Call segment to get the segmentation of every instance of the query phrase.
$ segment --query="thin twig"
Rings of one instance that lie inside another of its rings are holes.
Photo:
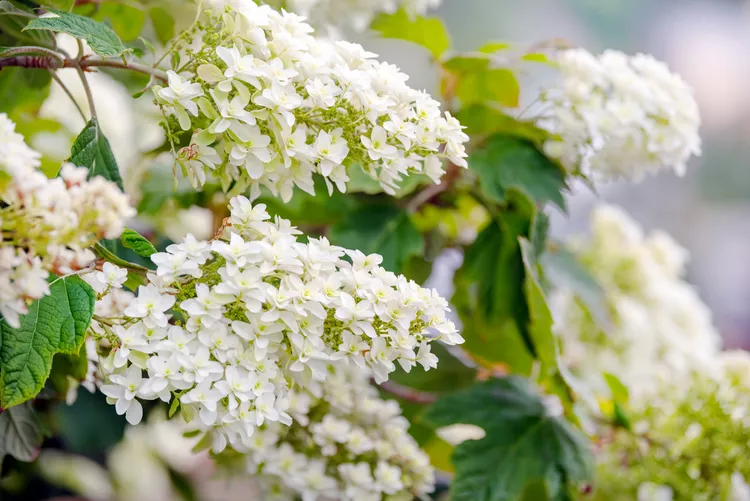
[[[57,75],[53,70],[48,70],[51,76],[62,89],[69,98],[76,108],[80,114],[84,121],[84,123],[88,121],[85,114],[77,101],[68,88]]]
[[[378,385],[384,391],[409,402],[420,404],[428,404],[433,403],[438,400],[438,396],[432,393],[416,390],[391,381],[387,381]]]
[[[87,98],[89,105],[91,118],[96,120],[97,116],[93,96],[91,89],[84,71],[81,64],[85,56],[84,49],[81,39],[77,39],[78,51],[77,59],[75,61],[75,67],[81,79]]]
[[[147,65],[129,62],[125,62],[118,60],[87,59],[81,62],[81,66],[84,68],[97,67],[107,67],[130,70],[150,75],[165,82],[168,80],[165,72]]]

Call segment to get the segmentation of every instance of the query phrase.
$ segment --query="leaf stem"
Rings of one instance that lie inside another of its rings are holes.
[[[53,70],[48,70],[50,74],[57,84],[59,85],[75,106],[85,123],[88,121],[82,109],[77,101],[69,89],[62,81],[58,76]]]
[[[78,48],[79,50],[77,58],[75,61],[75,67],[81,79],[89,105],[91,118],[96,120],[97,116],[93,96],[89,83],[81,64],[85,56],[84,49],[81,39],[77,39]]]

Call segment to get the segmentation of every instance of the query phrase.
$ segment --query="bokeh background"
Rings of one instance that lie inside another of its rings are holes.
[[[694,88],[703,118],[703,156],[693,160],[685,177],[677,178],[670,171],[648,178],[638,185],[616,183],[602,187],[596,195],[583,186],[575,186],[568,218],[558,215],[553,220],[553,232],[559,237],[586,231],[590,209],[601,200],[622,206],[647,228],[665,229],[690,251],[689,280],[697,286],[702,297],[714,312],[716,322],[728,347],[750,347],[750,177],[750,0],[445,0],[435,13],[445,20],[457,50],[470,50],[490,40],[507,41],[529,46],[548,40],[558,38],[596,53],[611,47],[628,53],[647,52],[667,62],[672,70],[681,74]],[[435,74],[423,52],[396,41],[363,38],[361,42],[411,75],[413,85],[435,92]],[[525,74],[522,78],[527,103],[536,94],[535,90],[553,75],[543,72]]]

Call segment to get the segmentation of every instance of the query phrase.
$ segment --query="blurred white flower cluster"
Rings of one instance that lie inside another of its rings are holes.
[[[359,165],[391,195],[404,175],[421,172],[437,183],[444,172],[443,158],[466,167],[464,143],[469,140],[458,121],[447,113],[441,115],[439,103],[423,91],[417,91],[406,85],[407,76],[396,67],[373,59],[377,56],[356,44],[317,39],[311,35],[313,29],[297,15],[245,0],[239,1],[221,17],[213,15],[198,25],[194,44],[185,49],[179,74],[170,70],[168,87],[154,87],[157,98],[168,114],[176,117],[182,130],[191,132],[190,144],[177,152],[177,160],[196,186],[202,186],[210,176],[219,180],[225,189],[250,189],[254,199],[263,185],[287,202],[292,197],[294,186],[314,195],[313,174],[322,175],[331,193],[334,185],[343,193],[349,180],[346,167]]]
[[[293,501],[300,496],[305,500],[327,499],[352,501],[409,500],[421,498],[434,489],[434,473],[428,458],[408,432],[409,422],[402,416],[398,402],[382,400],[374,386],[370,386],[366,373],[355,367],[331,366],[327,381],[290,392],[289,412],[295,420],[290,428],[274,422],[257,431],[251,442],[248,460],[250,473],[260,476],[268,501]]]
[[[88,247],[102,238],[113,238],[119,236],[123,229],[124,220],[135,214],[126,197],[117,186],[101,177],[88,178],[88,170],[69,164],[63,165],[59,177],[50,179],[39,170],[40,155],[25,144],[22,136],[15,131],[15,124],[4,114],[0,114],[0,228],[2,235],[0,242],[0,313],[11,326],[19,326],[19,316],[27,312],[26,300],[40,298],[49,292],[47,280],[49,272],[64,274],[87,267],[95,257]]]
[[[719,375],[695,373],[687,376],[685,381],[673,381],[658,386],[646,405],[631,410],[632,429],[614,431],[598,455],[598,487],[591,501],[670,501],[705,500],[750,501],[750,459],[747,454],[747,444],[750,439],[750,354],[742,351],[731,351],[715,354]]]
[[[588,271],[603,286],[611,327],[601,326],[570,291],[559,291],[551,298],[555,320],[554,329],[562,339],[564,360],[597,391],[604,391],[606,386],[601,378],[602,373],[610,373],[618,377],[630,390],[634,400],[645,397],[661,385],[671,383],[689,385],[691,372],[714,372],[722,338],[713,326],[711,312],[699,297],[695,289],[682,278],[687,252],[665,233],[656,231],[645,236],[642,229],[619,208],[603,205],[593,211],[591,226],[592,237],[587,241],[574,241],[569,245]]]
[[[229,444],[238,451],[248,450],[254,430],[270,421],[291,425],[289,390],[296,385],[306,386],[327,379],[331,362],[357,366],[382,383],[398,364],[407,371],[419,364],[428,369],[437,365],[437,357],[430,352],[430,342],[438,339],[451,345],[464,341],[446,316],[449,304],[434,291],[380,268],[381,257],[333,246],[324,238],[297,242],[298,231],[287,220],[276,218],[272,223],[264,205],[253,206],[245,196],[231,199],[231,230],[223,241],[203,242],[188,235],[185,241],[151,257],[158,267],[148,285],[139,287],[138,294],[124,309],[124,325],[95,325],[113,345],[112,353],[102,365],[109,378],[102,390],[133,425],[143,417],[139,399],[179,399],[183,415],[189,419],[194,415],[204,431],[212,430],[213,450],[219,452]],[[122,282],[117,271],[102,271],[100,281],[110,289]],[[177,314],[170,325],[170,310]]]
[[[620,52],[609,50],[597,57],[582,49],[572,49],[561,52],[558,61],[563,78],[561,87],[546,92],[542,98],[544,109],[537,123],[558,137],[547,142],[545,146],[546,153],[559,160],[570,171],[579,172],[595,181],[622,179],[638,181],[647,175],[669,167],[682,176],[690,157],[701,153],[699,110],[691,89],[678,75],[670,72],[666,65],[645,54],[630,57]]]

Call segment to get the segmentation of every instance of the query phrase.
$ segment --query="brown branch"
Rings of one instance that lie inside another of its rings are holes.
[[[445,175],[440,183],[431,185],[416,193],[409,201],[406,206],[407,212],[412,213],[417,212],[424,204],[429,202],[438,195],[450,189],[461,176],[461,168],[451,162],[449,165]]]
[[[48,56],[26,55],[19,55],[0,59],[0,70],[4,67],[13,67],[36,68],[55,70],[62,68],[75,68],[80,67],[84,71],[92,71],[97,67],[107,67],[134,71],[150,75],[165,82],[167,81],[166,74],[160,69],[145,65],[136,63],[132,63],[119,60],[84,58],[79,61],[78,59],[66,58],[61,60],[55,57]]]
[[[420,404],[428,404],[433,403],[438,400],[438,396],[432,393],[416,390],[391,381],[387,381],[378,385],[382,390],[408,402]]]

